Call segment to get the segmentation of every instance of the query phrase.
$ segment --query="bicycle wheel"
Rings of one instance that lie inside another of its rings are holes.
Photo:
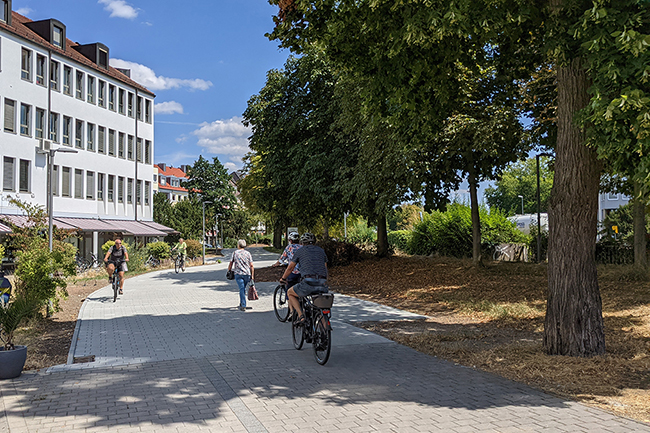
[[[304,327],[305,325],[300,324],[296,324],[297,316],[294,312],[294,319],[292,322],[292,335],[294,347],[298,350],[302,348],[304,341],[304,331],[305,333]]]
[[[113,278],[113,282],[112,284],[114,293],[113,302],[117,302],[116,301],[118,295],[119,285],[119,277],[118,277],[114,275]]]
[[[286,322],[289,316],[289,307],[287,294],[286,287],[282,285],[278,285],[275,289],[273,297],[274,311],[277,319],[281,322]]]
[[[184,273],[186,267],[186,263],[184,259],[181,259],[181,269]]]
[[[323,365],[328,361],[331,350],[331,331],[327,325],[327,320],[322,313],[316,315],[315,321],[313,343],[314,356],[318,364]]]
[[[179,273],[180,268],[181,266],[180,267],[181,263],[180,265],[180,259],[177,258],[175,261],[175,272],[178,273]]]

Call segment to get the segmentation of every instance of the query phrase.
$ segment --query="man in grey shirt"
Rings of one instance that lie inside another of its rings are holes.
[[[323,249],[315,245],[316,239],[314,235],[310,233],[304,233],[300,239],[303,246],[299,249],[295,251],[291,261],[280,280],[280,284],[286,284],[286,279],[291,273],[298,263],[300,267],[302,280],[287,291],[289,303],[293,311],[298,311],[298,323],[304,322],[303,312],[300,306],[299,297],[303,297],[317,293],[325,293],[329,290],[326,285],[327,281],[327,257]]]

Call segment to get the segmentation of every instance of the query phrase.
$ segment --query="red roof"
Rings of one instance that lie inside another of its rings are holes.
[[[33,21],[28,18],[21,15],[16,12],[12,11],[12,25],[10,26],[0,20],[0,28],[35,43],[60,55],[90,68],[149,94],[154,97],[155,94],[116,69],[112,67],[105,69],[99,66],[72,48],[72,47],[80,45],[66,38],[66,50],[64,51],[44,39],[24,24]]]
[[[155,165],[158,169],[158,173],[164,176],[171,176],[183,179],[187,179],[187,176],[185,172],[179,168],[172,167],[170,166],[166,166],[166,169],[163,171],[159,165]]]
[[[160,191],[161,190],[168,190],[173,191],[186,192],[187,194],[188,190],[186,189],[181,187],[177,187],[171,186],[167,184],[163,185],[159,183],[158,187]]]

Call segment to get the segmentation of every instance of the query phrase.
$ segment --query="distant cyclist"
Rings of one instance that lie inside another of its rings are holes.
[[[183,238],[179,238],[179,240],[177,244],[172,248],[172,252],[174,251],[178,251],[182,256],[182,260],[184,265],[186,261],[187,249],[187,245]]]
[[[271,266],[277,267],[285,263],[290,263],[292,259],[295,252],[302,247],[299,242],[299,234],[296,232],[291,232],[288,237],[290,242],[287,246],[277,262]],[[287,279],[287,288],[290,288],[299,282],[300,282],[300,272],[299,267],[297,264]]]
[[[287,278],[296,266],[300,264],[301,274],[301,282],[289,289],[287,293],[290,306],[298,313],[297,323],[304,323],[304,319],[303,312],[300,306],[299,297],[303,297],[318,293],[326,293],[328,290],[327,285],[327,256],[323,249],[315,245],[316,239],[314,235],[310,233],[304,233],[300,239],[302,247],[295,251],[291,261],[280,280],[282,284],[287,283]]]
[[[109,277],[109,282],[112,282],[113,274],[116,268],[116,264],[120,266],[117,270],[120,281],[120,285],[119,294],[123,294],[124,278],[124,273],[128,270],[127,263],[129,260],[128,252],[122,244],[121,239],[116,239],[114,245],[110,247],[103,260],[108,264],[107,269]]]

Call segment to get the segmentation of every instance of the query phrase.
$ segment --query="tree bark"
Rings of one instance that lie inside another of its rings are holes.
[[[323,233],[324,239],[328,239],[330,238],[329,231],[329,225],[327,219],[323,219]]]
[[[641,197],[641,186],[638,182],[634,182],[634,195],[633,214],[634,236],[634,263],[636,268],[643,269],[647,269],[648,264],[647,259],[647,242],[645,220],[646,208],[645,197]]]
[[[377,224],[377,257],[387,257],[389,252],[388,246],[387,229],[387,222],[386,215],[381,215],[383,216],[378,217]]]
[[[283,248],[282,241],[282,237],[284,230],[283,224],[280,220],[276,220],[274,225],[273,228],[273,244],[274,248],[278,249],[282,249]]]
[[[478,182],[472,170],[470,171],[468,180],[470,189],[470,201],[472,225],[472,230],[473,252],[472,259],[474,266],[480,266],[482,262],[481,257],[481,233],[480,218],[478,198]]]
[[[558,136],[556,149],[555,177],[550,201],[548,263],[548,295],[544,337],[544,347],[548,354],[576,356],[591,356],[605,354],[605,343],[602,313],[602,305],[597,278],[595,255],[600,167],[595,151],[586,147],[584,143],[584,132],[574,125],[574,115],[589,102],[588,88],[589,82],[586,72],[579,59],[575,59],[566,66],[558,67],[557,83],[558,97]]]

